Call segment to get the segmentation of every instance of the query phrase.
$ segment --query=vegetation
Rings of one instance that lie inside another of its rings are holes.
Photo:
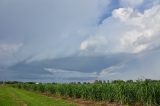
[[[60,99],[56,99],[50,98],[46,96],[43,96],[37,93],[31,92],[24,90],[11,87],[5,86],[0,85],[0,106],[74,106],[74,105],[65,101]]]
[[[41,84],[43,83],[38,84],[20,83],[16,84],[12,84],[13,87],[21,88],[23,89],[30,90],[38,92],[47,93],[68,97],[75,98],[81,98],[86,100],[101,101],[113,102],[123,104],[130,104],[128,105],[135,104],[144,105],[148,106],[153,105],[160,105],[160,81],[147,80],[143,81],[138,80],[135,82],[134,82],[131,80],[125,81],[117,80],[115,81],[109,82],[108,80],[107,84],[105,81],[95,81],[95,83],[82,83],[84,84],[79,83],[61,84],[51,83],[53,84]]]

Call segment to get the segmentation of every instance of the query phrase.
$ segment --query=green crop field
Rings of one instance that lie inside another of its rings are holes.
[[[0,87],[0,106],[66,106],[79,105],[81,106],[79,103],[75,102],[75,100],[81,100],[81,103],[85,101],[89,102],[92,104],[90,106],[100,104],[97,106],[101,106],[101,104],[105,104],[103,105],[106,106],[109,104],[115,104],[118,106],[160,106],[160,81],[144,80],[146,81],[135,81],[135,82],[131,80],[125,82],[125,81],[118,80],[116,81],[111,82],[85,83],[71,83],[67,84],[67,83],[63,84],[57,83],[41,83],[37,84],[32,82],[31,83],[27,83],[19,82],[6,84],[4,87],[3,83]],[[56,98],[54,97],[59,97],[59,99],[54,99]],[[87,106],[86,104],[82,106]],[[49,96],[45,96],[47,95],[51,95]],[[66,99],[61,99],[64,98]]]
[[[25,83],[11,84],[12,87],[14,87],[31,91],[45,93],[56,95],[68,98],[74,98],[72,99],[79,98],[85,100],[87,100],[97,102],[103,102],[114,103],[124,105],[133,105],[143,106],[141,105],[148,106],[159,106],[160,104],[160,81],[155,81],[147,80],[145,81],[135,81],[137,82],[130,81],[124,82],[126,81],[116,81],[109,83],[89,83],[81,84],[77,83],[65,84],[50,84],[52,83],[44,84],[31,84]]]
[[[72,103],[70,103],[66,101],[60,99],[56,99],[50,98],[46,96],[44,96],[40,94],[24,90],[10,87],[6,86],[0,86],[0,106],[76,106]]]

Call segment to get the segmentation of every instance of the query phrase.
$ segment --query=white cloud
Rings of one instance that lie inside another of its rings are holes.
[[[97,50],[100,52],[120,52],[135,53],[139,53],[143,51],[149,51],[154,49],[160,47],[160,21],[160,5],[157,5],[152,8],[145,10],[143,14],[131,8],[124,8],[114,9],[112,17],[106,19],[97,29],[97,30],[96,34],[90,37],[81,43],[81,47],[83,47],[83,50],[88,48],[91,47],[95,49],[89,49],[94,51],[92,52],[96,52],[93,50]],[[107,38],[107,42],[105,43],[102,41],[106,40]],[[104,38],[100,40],[99,39],[99,38]]]
[[[98,76],[97,78],[101,79],[102,80],[110,79],[108,78],[114,76],[119,76],[117,75],[121,74],[120,69],[124,68],[125,66],[124,62],[123,64],[116,65],[106,68],[102,70],[101,71]]]
[[[89,38],[90,39],[82,42],[81,44],[80,47],[81,50],[93,50],[93,51],[96,51],[97,49],[103,49],[104,46],[106,46],[108,42],[107,40],[106,37],[102,36],[91,37],[91,38]],[[96,50],[95,47],[97,44],[98,46],[96,47]],[[98,45],[100,43],[100,45]],[[101,43],[100,42],[101,42]],[[94,50],[93,49],[94,49]]]
[[[139,14],[141,15],[134,15],[131,17],[125,20],[121,20],[126,24],[127,24],[133,28],[134,29],[125,32],[121,39],[122,46],[126,49],[130,49],[130,52],[137,53],[143,51],[147,51],[155,48],[160,46],[160,28],[159,30],[160,24],[160,6],[156,6],[152,8],[145,11],[144,14],[141,14],[137,12],[135,11],[130,11],[130,14]]]
[[[138,17],[140,17],[142,14],[136,11],[135,12],[133,8],[118,8],[120,9],[116,9],[112,12],[112,16],[115,18],[118,18],[122,21],[126,22],[127,21],[133,20],[133,18]]]

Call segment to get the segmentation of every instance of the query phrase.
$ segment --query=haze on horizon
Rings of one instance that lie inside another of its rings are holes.
[[[85,81],[92,81],[97,79],[102,80],[111,80],[122,79],[122,80],[143,78],[156,79],[160,80],[160,0],[1,0],[0,3],[0,80],[36,81],[51,82],[62,82]]]

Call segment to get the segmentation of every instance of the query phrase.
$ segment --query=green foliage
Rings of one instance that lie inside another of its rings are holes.
[[[160,105],[160,81],[153,81],[148,79],[148,80],[143,81],[139,80],[135,82],[131,80],[125,81],[127,82],[120,80],[112,81],[112,83],[108,83],[96,80],[95,83],[88,83],[80,84],[82,83],[58,84],[26,84],[24,83],[16,84],[12,85],[15,87],[22,88],[35,91],[51,93],[51,94],[69,97],[75,98],[79,98],[96,101],[101,101],[114,102],[124,104],[135,104],[137,103],[148,106],[153,105]]]

